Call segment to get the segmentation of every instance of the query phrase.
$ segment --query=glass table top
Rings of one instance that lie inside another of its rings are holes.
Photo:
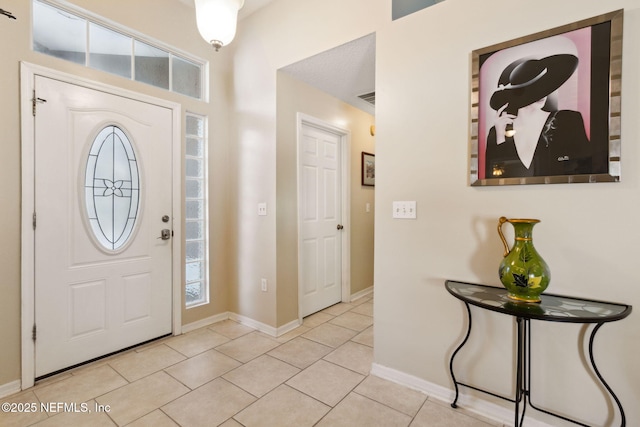
[[[450,293],[457,298],[469,304],[518,317],[550,321],[580,323],[599,323],[619,320],[628,316],[632,309],[630,305],[549,294],[541,294],[541,303],[527,303],[519,302],[509,299],[507,290],[504,288],[447,280],[444,284]]]

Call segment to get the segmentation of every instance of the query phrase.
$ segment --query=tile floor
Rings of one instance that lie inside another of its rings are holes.
[[[283,336],[274,338],[231,320],[223,321],[180,336],[167,338],[45,380],[29,390],[4,398],[0,402],[18,403],[23,408],[37,408],[36,412],[10,413],[0,412],[0,426],[153,426],[157,427],[172,426],[274,427],[335,426],[356,427],[429,426],[482,427],[500,425],[478,419],[424,394],[368,374],[373,358],[373,298],[365,297],[352,303],[335,305],[306,318],[302,326]],[[42,403],[49,404],[49,411],[40,411]]]

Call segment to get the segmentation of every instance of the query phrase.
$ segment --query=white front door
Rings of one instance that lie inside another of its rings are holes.
[[[301,318],[341,301],[342,297],[342,189],[341,135],[325,129],[303,122],[301,127],[298,144],[299,161],[299,284]]]
[[[171,239],[172,219],[172,109],[36,75],[35,80],[35,96],[39,99],[35,121],[35,319],[37,334],[35,345],[35,376],[39,377],[170,333],[172,329],[172,250]]]

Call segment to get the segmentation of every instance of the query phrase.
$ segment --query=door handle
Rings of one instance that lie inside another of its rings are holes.
[[[339,224],[337,226],[337,230],[341,230],[345,227],[343,225]]]
[[[162,229],[161,232],[161,236],[157,239],[168,240],[171,238],[171,230],[169,229]]]

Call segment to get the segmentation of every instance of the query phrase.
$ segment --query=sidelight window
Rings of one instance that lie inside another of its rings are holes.
[[[206,121],[204,117],[187,113],[186,120],[185,193],[185,274],[186,282],[185,299],[187,308],[209,303],[208,258],[208,229],[207,166]]]

